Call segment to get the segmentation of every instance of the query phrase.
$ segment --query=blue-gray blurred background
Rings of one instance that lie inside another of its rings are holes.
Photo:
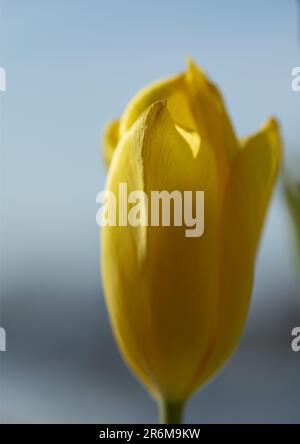
[[[300,150],[299,117],[300,94],[291,90],[291,69],[300,64],[297,24],[297,5],[295,0],[184,0],[145,1],[137,0],[1,0],[1,46],[0,63],[7,71],[7,91],[1,94],[1,325],[7,331],[7,353],[1,353],[1,423],[73,423],[156,422],[155,404],[122,362],[112,336],[104,303],[99,272],[99,231],[95,221],[96,195],[104,186],[105,173],[100,152],[100,135],[105,123],[121,113],[127,102],[138,89],[151,81],[183,70],[186,56],[191,55],[222,88],[238,134],[242,136],[255,130],[271,115],[276,115],[282,123],[287,159],[293,165]],[[291,329],[300,324],[299,308],[288,216],[279,186],[272,203],[259,254],[254,294],[247,325],[240,348],[220,376],[192,399],[187,407],[186,422],[300,422],[300,354],[291,351]]]

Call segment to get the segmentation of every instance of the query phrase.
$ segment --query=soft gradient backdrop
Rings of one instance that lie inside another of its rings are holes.
[[[120,113],[133,94],[145,84],[184,69],[184,58],[190,54],[222,88],[238,134],[245,135],[255,130],[270,115],[275,115],[281,120],[288,159],[292,164],[300,150],[299,118],[300,94],[291,91],[291,69],[300,65],[296,0],[194,0],[178,1],[104,0],[1,0],[1,43],[0,64],[7,70],[7,93],[1,93],[1,314],[0,323],[7,331],[7,353],[1,353],[1,422],[80,422],[156,422],[155,405],[125,367],[113,340],[103,299],[99,269],[99,230],[95,221],[97,193],[103,188],[105,175],[100,149],[100,135],[105,123]],[[291,328],[300,324],[295,275],[292,260],[287,211],[278,187],[266,227],[259,257],[254,297],[246,330],[239,350],[218,378],[195,396],[188,406],[186,421],[193,422],[300,422],[300,355],[291,351]]]

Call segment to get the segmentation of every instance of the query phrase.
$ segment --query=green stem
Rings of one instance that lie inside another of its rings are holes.
[[[183,417],[184,402],[180,401],[172,402],[163,400],[159,402],[160,422],[162,424],[181,424]]]

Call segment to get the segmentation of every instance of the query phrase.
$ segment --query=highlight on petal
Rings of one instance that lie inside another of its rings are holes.
[[[188,129],[178,125],[175,125],[176,128],[178,132],[179,132],[189,145],[193,154],[194,157],[196,158],[199,152],[199,150],[201,146],[201,138],[198,132],[191,130]]]
[[[217,238],[219,218],[218,213],[219,209],[215,159],[210,149],[201,141],[197,153],[178,129],[172,119],[164,102],[157,102],[149,107],[120,141],[115,154],[108,174],[107,189],[118,195],[118,183],[128,182],[128,192],[141,188],[148,193],[153,190],[179,191],[192,190],[201,190],[205,192],[205,233],[201,238],[185,238],[183,226],[113,227],[104,227],[102,231],[102,264],[105,292],[116,336],[127,361],[155,397],[173,400],[184,399],[186,389],[197,368],[199,360],[205,355],[207,344],[215,333],[217,316],[217,280],[210,277],[217,274]]]

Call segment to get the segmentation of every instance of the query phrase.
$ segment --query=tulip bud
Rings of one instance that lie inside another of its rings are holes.
[[[108,127],[104,142],[105,157],[109,166],[106,189],[113,192],[119,202],[119,183],[126,183],[129,191],[142,190],[147,194],[154,190],[205,192],[205,233],[198,237],[185,237],[185,226],[105,226],[102,230],[102,272],[105,295],[115,336],[126,362],[151,393],[163,406],[166,422],[178,422],[183,403],[221,368],[237,346],[245,323],[252,288],[256,251],[266,212],[280,164],[281,144],[278,126],[274,119],[269,120],[257,134],[239,141],[233,129],[222,98],[218,90],[190,60],[187,72],[147,87],[132,99],[121,118]]]

